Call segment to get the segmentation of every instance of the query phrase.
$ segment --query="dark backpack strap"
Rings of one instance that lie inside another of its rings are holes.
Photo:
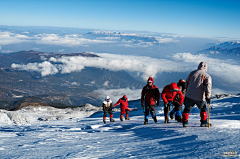
[[[187,81],[186,90],[187,90],[190,80],[192,74],[190,74],[188,80]]]

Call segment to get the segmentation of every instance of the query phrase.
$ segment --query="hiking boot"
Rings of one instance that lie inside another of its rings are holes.
[[[111,118],[110,121],[111,122],[115,122],[115,120]]]
[[[179,122],[182,122],[182,120],[181,116],[175,116],[175,120]]]
[[[156,116],[153,118],[155,123],[157,123],[157,119]]]
[[[207,120],[200,120],[201,122],[200,127],[208,127],[209,126],[209,122],[208,124]],[[212,126],[210,122],[210,127]]]
[[[183,127],[188,127],[188,121],[182,121],[183,125]]]
[[[182,119],[180,115],[177,120],[178,122],[182,122]]]
[[[130,120],[130,118],[126,117],[125,120]]]
[[[174,112],[170,112],[170,117],[172,121],[173,119]]]
[[[210,128],[212,126],[210,122],[210,126],[209,125],[209,123],[204,123],[206,124],[200,124],[200,127],[208,127],[209,126]]]
[[[107,121],[103,120],[104,124],[106,124],[106,122]]]
[[[146,121],[145,120],[144,125],[147,125],[149,123]]]
[[[123,118],[120,118],[121,121],[123,121]]]
[[[165,116],[165,122],[166,124],[170,122],[169,121],[168,117]]]

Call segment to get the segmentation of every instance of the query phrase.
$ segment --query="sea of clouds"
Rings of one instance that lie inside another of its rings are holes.
[[[63,74],[78,71],[80,71],[86,67],[93,67],[107,69],[113,71],[118,71],[122,70],[132,72],[138,72],[141,76],[144,81],[150,76],[155,77],[158,73],[167,72],[188,72],[197,69],[199,63],[203,61],[207,62],[209,70],[208,69],[208,74],[216,76],[227,82],[234,83],[238,83],[240,80],[240,73],[239,75],[240,66],[236,61],[232,60],[222,60],[218,59],[210,58],[206,55],[202,54],[194,55],[190,53],[178,53],[166,59],[158,59],[145,56],[124,55],[120,55],[105,53],[95,53],[101,57],[88,57],[76,56],[68,57],[64,56],[57,58],[52,57],[49,59],[40,63],[29,63],[25,65],[13,63],[11,67],[17,69],[29,71],[35,71],[40,72],[42,76],[52,75],[57,73],[61,73]]]

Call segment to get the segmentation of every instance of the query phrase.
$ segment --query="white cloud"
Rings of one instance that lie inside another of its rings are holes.
[[[105,81],[103,84],[103,86],[108,87],[109,85],[109,81]]]
[[[62,73],[69,73],[75,71],[80,71],[86,67],[91,67],[102,68],[114,71],[127,70],[125,71],[136,72],[140,72],[138,73],[142,75],[141,76],[145,81],[149,76],[156,77],[157,72],[158,73],[165,72],[183,72],[187,70],[188,71],[186,68],[178,69],[181,62],[177,63],[172,62],[172,60],[162,59],[157,59],[148,57],[128,55],[129,56],[111,54],[103,53],[99,54],[98,54],[101,58],[84,57],[80,56],[66,57],[56,58],[52,57],[48,60],[50,61],[44,61],[49,63],[52,62],[63,63],[61,64],[56,64],[48,65],[52,67],[54,66],[55,69],[49,69],[53,71],[54,72],[48,72],[49,74],[53,74],[58,72],[54,70],[57,69]],[[34,64],[28,64],[26,65],[13,65],[15,69],[16,68],[17,68],[25,70],[31,70],[28,65],[32,66]],[[42,72],[43,70],[41,66],[39,69],[37,69],[34,67],[33,71],[37,71]],[[39,64],[37,65],[35,63],[34,66],[40,66]],[[46,75],[48,74],[44,73],[42,74]]]
[[[179,40],[176,40],[172,38],[167,38],[159,37],[155,37],[159,44],[160,43],[166,43],[175,42],[179,42]]]
[[[21,32],[24,34],[29,34],[29,32],[25,31],[26,32]]]
[[[232,60],[222,60],[210,58],[203,54],[195,55],[188,53],[179,53],[175,54],[169,59],[160,59],[152,58],[144,56],[122,55],[111,54],[105,53],[99,53],[100,58],[93,57],[71,56],[73,57],[50,58],[49,60],[42,63],[36,63],[24,65],[19,65],[13,64],[12,67],[24,70],[28,70],[37,71],[41,72],[43,76],[58,73],[68,73],[76,71],[80,71],[86,67],[93,67],[107,69],[113,71],[118,71],[123,70],[133,72],[137,72],[145,80],[151,76],[155,78],[158,73],[167,72],[189,72],[197,69],[199,63],[203,61],[207,62],[209,70],[208,73],[211,75],[217,76],[227,82],[234,83],[238,83],[240,80],[240,66],[236,64],[236,62]],[[53,64],[56,62],[62,64]]]
[[[44,34],[46,33],[42,34],[35,35],[35,38],[39,40],[36,41],[37,44],[49,44],[58,45],[75,46],[88,46],[90,44],[107,43],[113,43],[112,41],[100,40],[94,40],[83,38],[82,37],[75,34],[71,35],[60,36],[56,34]]]
[[[54,74],[58,73],[58,70],[55,65],[51,64],[49,61],[45,61],[41,63],[30,63],[26,65],[14,64],[14,63],[10,66],[13,68],[17,68],[22,70],[31,71],[36,71],[41,72],[41,75],[44,76],[52,74]]]
[[[95,39],[99,39],[110,40],[119,40],[121,38],[119,37],[98,37]]]
[[[29,40],[30,38],[24,35],[16,34],[9,32],[1,32],[0,30],[0,45],[5,45],[12,44],[21,43]]]
[[[207,62],[208,66],[208,72],[210,75],[214,75],[222,79],[227,82],[232,83],[239,83],[240,79],[240,66],[235,61],[228,59],[222,60],[218,59],[210,58],[203,54],[195,55],[193,55],[189,53],[178,53],[174,55],[173,54],[173,59],[176,60],[177,60],[177,62],[181,61],[186,63],[185,66],[188,65],[192,67],[190,68],[197,68],[199,63],[203,61]]]

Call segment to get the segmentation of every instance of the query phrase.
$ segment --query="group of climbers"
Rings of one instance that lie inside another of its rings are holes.
[[[196,103],[196,106],[201,110],[200,114],[201,120],[201,127],[207,127],[210,123],[207,122],[207,116],[206,103],[210,104],[211,89],[212,85],[212,80],[210,75],[206,73],[207,71],[207,62],[201,62],[198,67],[198,69],[190,73],[186,80],[181,79],[176,83],[172,83],[164,87],[160,97],[163,99],[164,105],[164,109],[165,123],[169,122],[168,116],[171,104],[173,108],[170,112],[170,118],[173,119],[175,113],[175,120],[182,123],[183,127],[187,127],[188,123],[189,113]],[[155,111],[156,105],[159,106],[160,94],[158,87],[154,85],[154,81],[152,77],[149,77],[147,81],[147,85],[143,87],[141,95],[141,104],[144,110],[144,125],[148,124],[149,114],[150,113],[155,123],[157,123],[157,119]],[[110,115],[110,121],[113,122],[112,108],[120,104],[121,112],[120,120],[123,121],[123,114],[126,114],[125,120],[129,120],[129,111],[132,111],[128,107],[128,100],[126,95],[119,99],[117,103],[112,107],[112,102],[108,96],[103,103],[103,109],[104,113],[103,120],[106,124],[106,116],[108,112]],[[182,114],[182,106],[184,103],[185,107]]]
[[[113,116],[112,109],[119,104],[120,104],[121,113],[120,118],[121,121],[123,121],[123,115],[126,114],[125,119],[126,120],[130,120],[129,115],[129,111],[133,111],[132,110],[128,108],[128,99],[126,95],[123,96],[123,97],[119,99],[117,103],[112,106],[112,101],[111,101],[109,96],[106,97],[105,101],[103,101],[103,113],[104,111],[103,120],[104,124],[106,124],[106,117],[108,112],[110,115],[110,122],[114,122]]]

